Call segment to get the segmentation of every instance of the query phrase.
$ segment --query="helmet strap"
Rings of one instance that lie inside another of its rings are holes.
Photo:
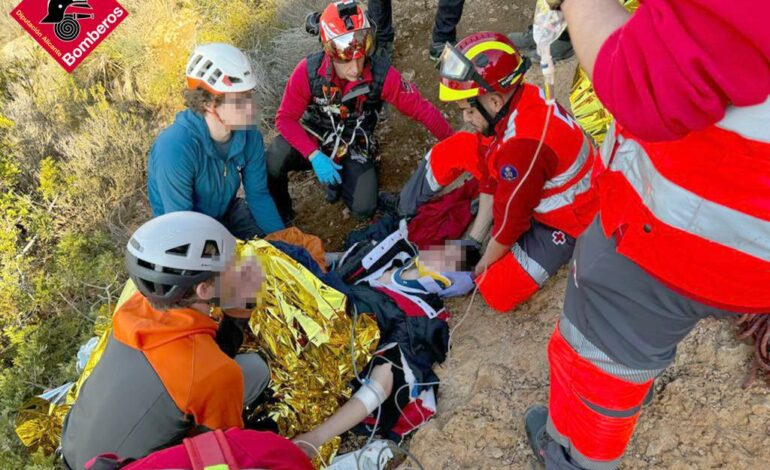
[[[487,137],[494,136],[496,132],[495,129],[497,124],[508,114],[510,105],[515,93],[514,91],[499,111],[493,117],[479,101],[477,97],[471,98],[467,101],[484,117],[488,125],[484,132],[481,133]]]

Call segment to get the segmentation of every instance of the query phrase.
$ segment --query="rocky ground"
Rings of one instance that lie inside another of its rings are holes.
[[[530,403],[547,401],[548,379],[546,344],[562,306],[566,276],[563,271],[529,302],[507,315],[497,315],[480,300],[460,299],[448,304],[454,315],[451,356],[438,371],[443,383],[440,391],[438,416],[415,434],[408,445],[426,469],[529,468],[532,458],[523,429],[522,414]],[[643,413],[622,465],[624,469],[660,468],[683,469],[720,468],[741,469],[770,467],[770,393],[764,378],[745,391],[740,386],[752,358],[752,348],[734,339],[735,328],[727,321],[708,320],[701,323],[681,345],[676,362],[656,381],[654,401]],[[427,53],[436,1],[419,2],[402,0],[393,2],[397,34],[394,65],[419,85],[424,95],[437,102],[437,72]],[[384,189],[398,190],[434,140],[425,130],[393,111],[379,133],[383,151],[380,175]],[[357,224],[354,220],[341,218],[342,204],[330,206],[322,202],[323,192],[309,175],[296,178],[292,189],[298,199],[298,226],[323,238],[329,250],[339,249],[344,235]],[[474,31],[493,30],[508,32],[525,28],[532,15],[532,0],[467,0],[458,35]],[[559,64],[557,74],[557,96],[565,106],[576,63],[575,59]],[[439,105],[457,128],[461,125],[460,117],[451,106]],[[540,80],[534,68],[527,78],[536,83]]]

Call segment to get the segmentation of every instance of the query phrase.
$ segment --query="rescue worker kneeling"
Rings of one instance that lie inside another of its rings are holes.
[[[268,366],[257,354],[235,354],[243,341],[243,328],[250,315],[254,293],[259,291],[263,278],[256,259],[234,259],[236,240],[216,219],[196,212],[173,212],[148,221],[134,233],[127,246],[126,264],[130,277],[139,290],[116,311],[113,318],[112,332],[102,357],[85,383],[63,426],[62,445],[65,463],[69,468],[82,469],[88,461],[99,454],[112,453],[125,458],[140,458],[156,450],[177,444],[192,432],[243,426],[242,414],[245,405],[253,403],[270,381]],[[220,306],[224,313],[220,326],[209,316],[212,306]]]
[[[313,169],[319,181],[328,187],[327,202],[335,202],[340,196],[356,218],[369,218],[377,207],[378,179],[375,164],[377,149],[374,134],[384,102],[390,103],[401,113],[422,123],[439,141],[453,134],[451,126],[436,108],[381,55],[373,56],[374,46],[373,26],[360,4],[354,1],[339,1],[328,5],[318,18],[317,27],[324,50],[313,53],[299,62],[288,81],[275,121],[278,134],[267,149],[268,182],[271,193],[285,222],[290,221],[294,216],[288,185],[288,172]]]
[[[433,147],[401,192],[399,206],[400,215],[412,216],[418,207],[467,171],[480,182],[479,209],[469,234],[471,240],[479,249],[492,224],[491,238],[473,272],[480,292],[490,306],[501,312],[511,310],[534,294],[554,273],[572,257],[576,237],[588,226],[596,213],[596,201],[590,185],[596,150],[569,113],[556,103],[550,112],[541,89],[523,81],[528,65],[507,37],[498,33],[482,32],[468,36],[455,46],[447,45],[440,61],[441,84],[439,96],[442,101],[455,101],[462,111],[464,121],[476,129],[476,133],[460,132]]]

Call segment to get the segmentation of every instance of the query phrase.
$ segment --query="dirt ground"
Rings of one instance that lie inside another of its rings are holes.
[[[453,329],[451,356],[437,371],[442,380],[437,417],[415,433],[408,446],[426,469],[530,468],[533,458],[524,434],[522,414],[532,402],[547,402],[548,382],[546,344],[562,306],[566,276],[563,271],[529,302],[508,315],[497,315],[478,297],[461,325],[456,326],[468,308],[469,298],[449,302]],[[764,378],[745,391],[740,386],[752,358],[752,348],[734,339],[735,328],[727,321],[708,320],[701,323],[681,345],[675,363],[656,381],[654,401],[643,413],[621,467],[625,469],[660,468],[683,469],[720,468],[741,469],[770,467],[770,391]],[[397,38],[394,65],[405,75],[415,81],[425,96],[437,103],[437,73],[427,51],[436,1],[393,1]],[[380,172],[382,189],[398,190],[434,140],[423,128],[392,111],[378,133],[383,150]],[[321,189],[308,174],[291,188],[297,198],[297,226],[321,236],[330,251],[340,248],[345,233],[358,224],[352,219],[341,219],[342,204],[325,205]],[[458,36],[478,30],[514,31],[524,29],[532,16],[532,0],[467,0]],[[576,63],[574,59],[557,65],[557,97],[565,106]],[[451,106],[439,105],[457,129],[461,126],[460,116]],[[527,79],[539,83],[538,71],[532,68]]]

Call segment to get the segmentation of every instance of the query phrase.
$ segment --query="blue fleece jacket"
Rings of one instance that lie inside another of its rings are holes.
[[[233,201],[242,181],[248,205],[259,227],[267,234],[283,229],[284,225],[268,190],[263,139],[261,133],[255,128],[247,130],[236,130],[232,132],[230,148],[226,159],[222,158],[217,151],[203,116],[191,110],[186,110],[177,114],[173,124],[161,132],[150,151],[148,166],[148,196],[154,216],[176,211],[196,211],[218,219],[222,218]]]

